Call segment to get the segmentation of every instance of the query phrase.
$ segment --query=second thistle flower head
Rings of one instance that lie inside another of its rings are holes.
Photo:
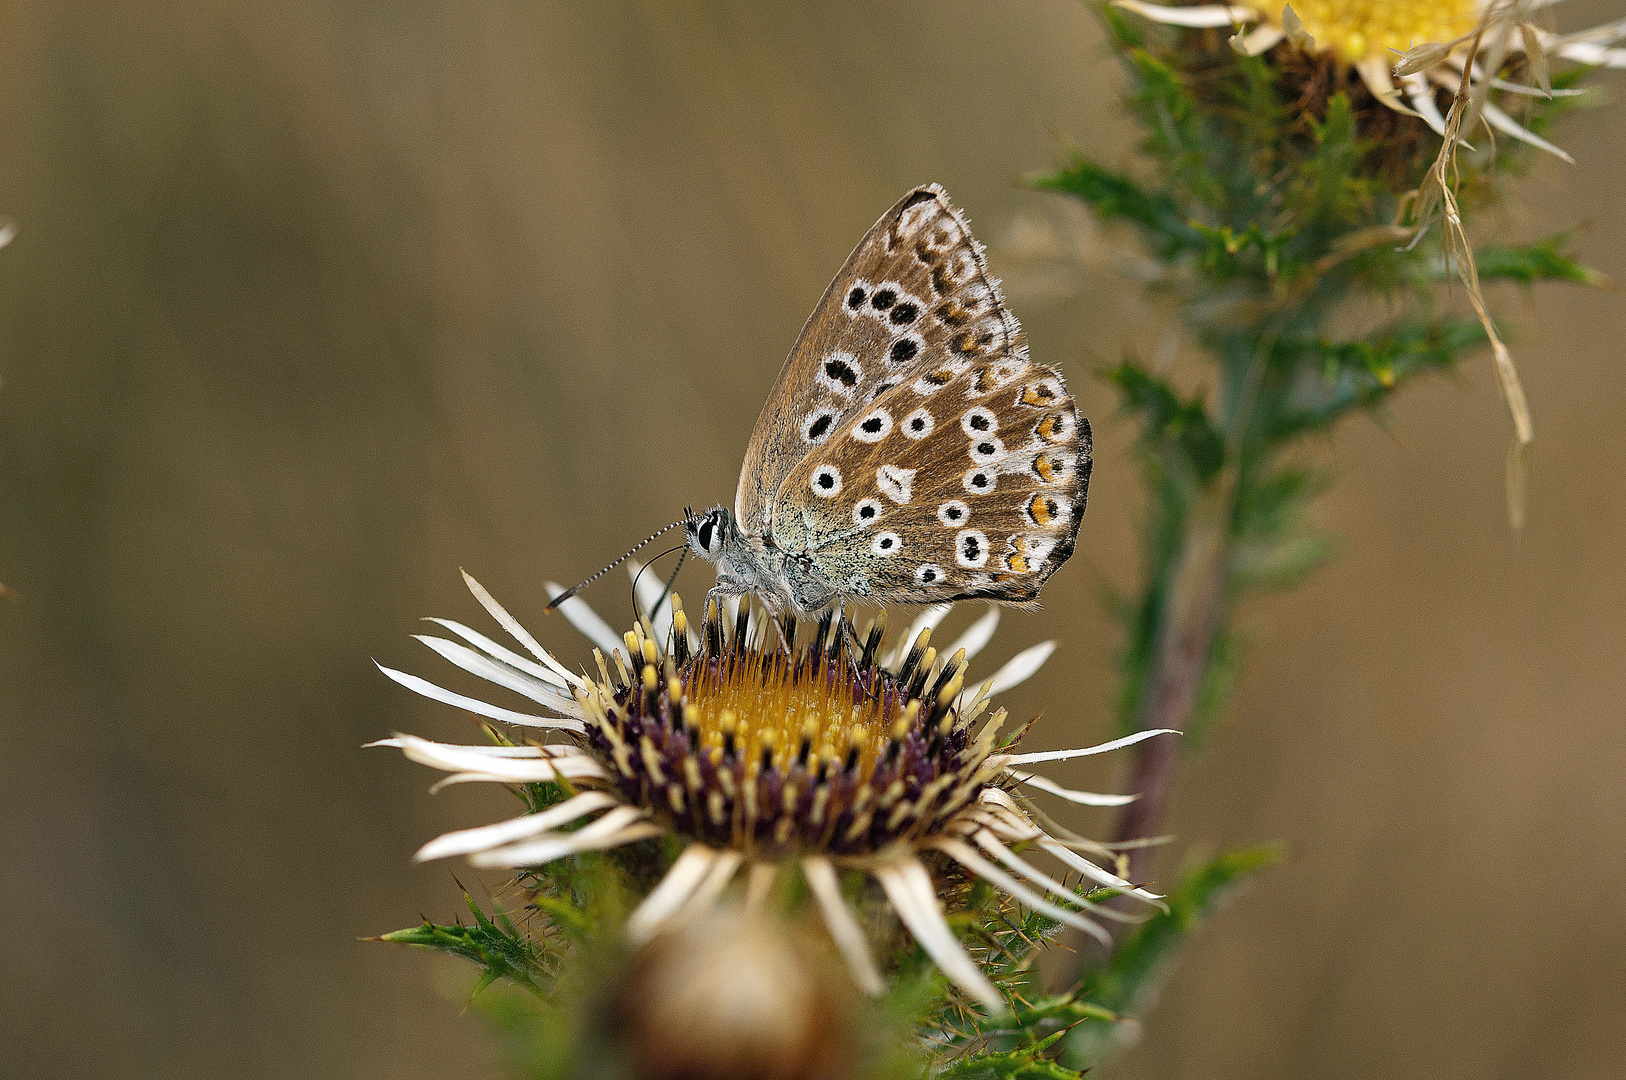
[[[979,686],[967,680],[969,662],[991,640],[999,615],[991,610],[941,653],[931,640],[948,607],[930,609],[888,650],[884,614],[859,632],[839,606],[808,626],[710,602],[696,627],[677,601],[648,603],[636,625],[620,639],[578,599],[559,608],[596,643],[591,674],[572,672],[544,649],[471,578],[476,597],[532,656],[524,657],[460,623],[436,620],[460,641],[428,636],[422,639],[450,662],[546,707],[551,716],[520,713],[446,690],[412,675],[384,667],[385,674],[421,694],[500,722],[565,732],[572,741],[544,745],[452,746],[406,736],[386,740],[417,761],[451,771],[455,781],[559,782],[574,794],[533,814],[440,837],[419,852],[420,859],[466,854],[479,866],[534,867],[571,854],[667,833],[684,839],[684,851],[628,920],[627,933],[638,944],[672,922],[704,913],[743,875],[746,907],[760,906],[779,873],[800,872],[859,987],[880,993],[882,978],[838,882],[838,869],[859,870],[875,877],[903,923],[949,977],[991,1011],[1004,1001],[951,932],[923,852],[938,852],[1049,917],[1105,939],[1098,919],[1123,917],[1088,902],[1012,848],[1034,846],[1087,879],[1155,904],[1159,899],[1098,865],[1112,853],[1078,836],[1034,824],[1019,788],[1027,785],[1079,803],[1114,806],[1127,798],[1070,791],[1024,770],[1031,763],[1100,753],[1162,732],[1146,732],[1094,747],[1019,756],[1000,738],[1006,715],[989,700],[1037,672],[1053,648],[1049,642],[1022,652]]]
[[[1296,55],[1297,63],[1283,54],[1282,68],[1301,80],[1304,99],[1312,99],[1340,81],[1340,73],[1352,68],[1373,98],[1392,113],[1418,121],[1433,133],[1445,136],[1451,100],[1461,87],[1472,86],[1477,100],[1476,115],[1489,128],[1569,160],[1569,156],[1487,96],[1494,86],[1502,100],[1553,96],[1548,67],[1558,61],[1626,68],[1626,50],[1608,47],[1626,31],[1620,22],[1561,36],[1538,24],[1547,0],[1298,0],[1250,0],[1234,4],[1165,5],[1138,0],[1112,0],[1114,5],[1167,25],[1197,29],[1239,28],[1229,42],[1233,51],[1252,56],[1280,49]],[[1395,125],[1386,123],[1367,133],[1371,137],[1390,138]]]

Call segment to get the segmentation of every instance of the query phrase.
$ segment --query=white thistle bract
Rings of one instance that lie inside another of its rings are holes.
[[[869,994],[884,989],[867,940],[841,892],[838,870],[858,870],[873,876],[907,929],[950,979],[992,1012],[1006,1004],[951,931],[922,852],[938,851],[1035,910],[1106,941],[1099,919],[1125,915],[1093,905],[1017,851],[1040,850],[1085,879],[1157,906],[1161,899],[1102,867],[1111,851],[1057,827],[1041,828],[1020,789],[1030,787],[1085,805],[1119,805],[1130,797],[1067,790],[1025,770],[1030,764],[1099,754],[1164,732],[1150,731],[1083,749],[1016,755],[997,741],[1006,712],[997,708],[979,725],[992,697],[1033,675],[1054,648],[1050,642],[1027,649],[977,687],[965,678],[969,663],[991,640],[1000,615],[993,608],[944,651],[929,644],[948,606],[927,609],[893,649],[883,652],[884,613],[861,635],[838,606],[804,635],[793,621],[780,628],[746,604],[733,612],[711,600],[700,626],[691,626],[676,596],[656,607],[659,586],[642,590],[640,623],[620,639],[578,598],[558,609],[595,644],[593,675],[573,672],[547,651],[472,578],[464,578],[487,612],[530,654],[522,655],[455,621],[434,620],[453,636],[419,638],[452,664],[543,706],[542,713],[519,712],[449,691],[413,675],[379,665],[386,675],[415,692],[500,723],[560,733],[565,743],[451,746],[403,734],[375,745],[397,746],[411,759],[452,773],[445,782],[561,783],[568,796],[537,813],[441,836],[418,852],[419,860],[466,854],[476,866],[525,868],[666,833],[687,841],[667,873],[631,915],[625,931],[634,945],[711,909],[739,878],[747,907],[760,906],[779,873],[800,872],[856,982]]]

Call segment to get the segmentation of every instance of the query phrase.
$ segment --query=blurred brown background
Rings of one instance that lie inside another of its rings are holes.
[[[24,1077],[477,1077],[493,1072],[486,1035],[447,998],[444,965],[356,938],[458,910],[447,868],[408,863],[423,839],[511,810],[501,793],[427,792],[429,772],[359,744],[397,729],[457,738],[466,722],[387,683],[368,659],[441,672],[409,638],[422,614],[479,617],[456,572],[467,566],[552,644],[573,643],[563,624],[539,617],[544,580],[581,577],[692,502],[729,499],[746,435],[796,330],[854,241],[908,185],[939,179],[973,217],[1041,359],[1062,364],[1099,432],[1096,479],[1078,558],[1049,585],[1044,613],[1008,616],[997,653],[1059,635],[1059,661],[1009,702],[1017,713],[1045,710],[1037,746],[1076,744],[1108,730],[1117,634],[1097,603],[1102,584],[1135,581],[1136,481],[1110,395],[1088,372],[1127,346],[1156,350],[1163,334],[1088,224],[1012,179],[1055,162],[1063,136],[1122,162],[1133,138],[1114,107],[1120,81],[1079,3],[627,5],[166,2],[8,4],[0,18],[0,210],[21,232],[0,258],[0,577],[18,596],[0,605],[0,1075]],[[1618,1077],[1626,1064],[1626,669],[1626,377],[1620,295],[1554,288],[1500,297],[1523,328],[1517,347],[1539,425],[1530,526],[1516,543],[1504,521],[1501,468],[1509,427],[1486,360],[1405,396],[1385,431],[1359,422],[1322,448],[1341,481],[1320,509],[1344,554],[1304,590],[1248,609],[1252,652],[1229,720],[1176,806],[1181,850],[1282,837],[1295,855],[1215,920],[1115,1077]],[[1578,114],[1560,134],[1581,164],[1540,163],[1503,225],[1520,238],[1585,220],[1581,249],[1596,267],[1626,278],[1626,109]],[[1602,2],[1574,0],[1567,27],[1619,16]],[[1121,761],[1061,774],[1061,779],[1120,784]],[[601,611],[624,611],[624,577],[589,594]]]

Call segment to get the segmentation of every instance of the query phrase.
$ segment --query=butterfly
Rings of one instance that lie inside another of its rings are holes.
[[[774,611],[814,612],[839,599],[919,604],[974,598],[1019,605],[1033,604],[1046,580],[1073,552],[1091,472],[1091,432],[1057,370],[1031,362],[1019,323],[1007,309],[964,217],[935,183],[909,192],[868,231],[816,306],[771,391],[747,445],[734,506],[687,514],[683,527],[690,550],[716,565],[719,594],[754,593]]]

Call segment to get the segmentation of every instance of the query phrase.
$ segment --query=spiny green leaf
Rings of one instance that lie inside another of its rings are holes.
[[[436,949],[471,961],[483,968],[476,993],[497,979],[506,979],[540,995],[551,974],[546,955],[532,940],[520,933],[504,918],[505,927],[490,919],[469,896],[469,906],[477,918],[473,927],[461,924],[441,925],[425,920],[421,925],[385,934],[374,940]]]
[[[1029,182],[1036,188],[1066,192],[1086,202],[1104,219],[1123,219],[1141,227],[1154,251],[1167,260],[1183,251],[1201,248],[1205,243],[1168,194],[1148,192],[1127,176],[1099,167],[1080,155],[1074,155],[1072,163],[1056,173],[1034,177]]]
[[[1539,281],[1568,281],[1592,287],[1609,287],[1614,283],[1607,275],[1585,266],[1566,254],[1565,250],[1572,238],[1572,233],[1567,232],[1525,245],[1485,246],[1475,253],[1478,274],[1481,281],[1510,280],[1529,286]]]
[[[1195,397],[1182,401],[1176,390],[1166,382],[1132,362],[1127,361],[1104,372],[1105,378],[1119,387],[1126,407],[1143,417],[1143,440],[1152,448],[1175,447],[1200,482],[1206,483],[1217,474],[1224,461],[1224,446],[1222,438],[1211,421],[1201,400]]]
[[[1078,1080],[1081,1074],[1049,1060],[1044,1056],[1066,1032],[1058,1032],[1030,1046],[1010,1051],[972,1054],[961,1058],[939,1071],[934,1072],[932,1076],[946,1080]]]
[[[1277,342],[1273,362],[1289,373],[1289,384],[1275,402],[1266,437],[1276,443],[1309,430],[1325,428],[1354,408],[1374,408],[1413,376],[1426,372],[1444,370],[1485,341],[1483,326],[1476,320],[1466,319],[1430,324],[1403,322],[1373,337],[1353,341],[1299,340]]]

